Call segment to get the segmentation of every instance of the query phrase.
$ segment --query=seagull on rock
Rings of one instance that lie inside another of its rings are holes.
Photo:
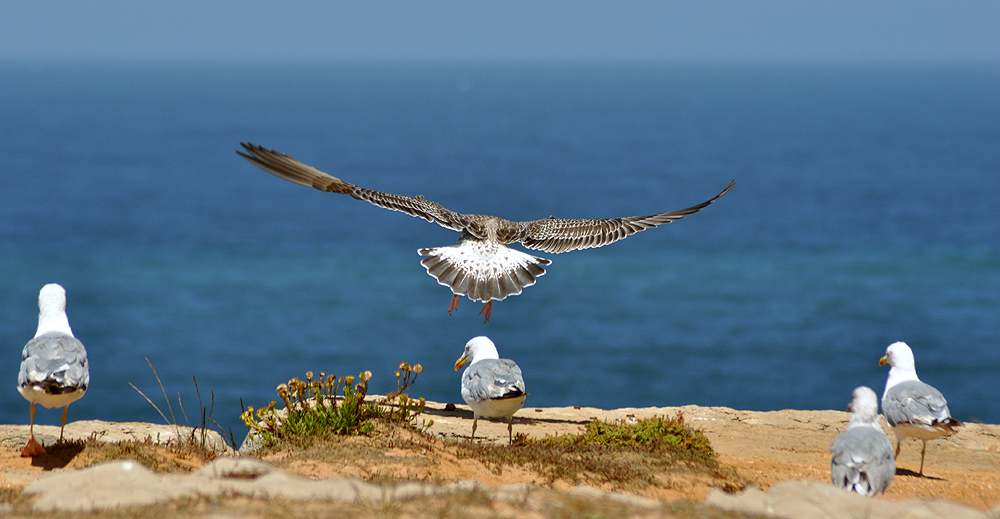
[[[894,456],[898,459],[902,440],[909,437],[918,439],[923,442],[919,475],[923,476],[926,441],[950,435],[963,423],[951,418],[947,402],[939,390],[919,380],[915,368],[914,356],[910,347],[905,342],[896,342],[888,346],[886,353],[879,361],[880,366],[887,364],[891,365],[882,399],[882,413],[898,438]]]
[[[39,293],[39,321],[35,337],[24,346],[18,379],[18,389],[21,395],[30,402],[30,438],[21,455],[27,457],[43,455],[46,451],[35,439],[33,432],[35,404],[40,404],[47,408],[64,407],[59,442],[63,442],[63,434],[69,405],[84,396],[89,386],[89,370],[86,351],[83,345],[72,333],[66,312],[66,293],[63,287],[57,284],[46,284]]]
[[[895,462],[891,443],[878,422],[878,402],[876,393],[868,387],[860,386],[854,390],[848,409],[852,414],[847,430],[838,436],[831,445],[830,450],[833,455],[831,463],[831,480],[834,485],[856,492],[861,495],[871,497],[878,493],[883,493],[895,475]]]
[[[716,196],[702,203],[685,209],[642,216],[601,219],[567,219],[551,217],[534,221],[516,222],[489,215],[463,214],[452,211],[421,196],[411,197],[379,192],[353,185],[273,150],[248,143],[240,143],[247,153],[236,152],[253,164],[274,175],[294,183],[324,191],[349,195],[387,209],[399,211],[462,233],[456,246],[418,249],[418,254],[427,257],[420,262],[438,283],[451,289],[453,296],[448,309],[449,314],[456,309],[461,295],[485,303],[480,313],[489,321],[494,300],[500,301],[509,296],[521,294],[522,288],[533,285],[552,261],[510,248],[510,244],[518,242],[527,248],[552,253],[559,253],[608,245],[635,233],[675,221],[702,210],[730,190],[735,180]]]
[[[526,396],[524,381],[520,369],[514,361],[509,359],[500,359],[494,343],[486,336],[478,336],[467,342],[463,355],[453,364],[456,371],[468,364],[461,381],[461,396],[474,412],[474,419],[471,438],[474,439],[478,418],[505,418],[508,422],[509,441],[512,441],[512,415],[523,407]]]

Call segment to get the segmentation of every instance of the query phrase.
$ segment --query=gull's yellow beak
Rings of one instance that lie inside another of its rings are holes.
[[[468,361],[469,360],[467,355],[463,355],[463,356],[456,360],[456,361],[454,365],[454,369],[457,371],[463,367]]]
[[[885,356],[884,356],[880,358],[879,363],[880,366],[883,366],[888,363],[887,357]]]

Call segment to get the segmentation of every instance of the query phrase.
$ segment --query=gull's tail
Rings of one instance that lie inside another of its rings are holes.
[[[492,300],[504,300],[507,296],[520,294],[523,288],[534,284],[537,278],[545,274],[544,266],[549,265],[550,260],[533,256],[501,245],[488,251],[480,242],[469,241],[453,246],[419,249],[418,254],[428,257],[420,262],[441,285],[451,288],[454,294],[467,296],[474,301],[488,302]]]

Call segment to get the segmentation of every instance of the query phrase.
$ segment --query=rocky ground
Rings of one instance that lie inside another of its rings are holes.
[[[282,516],[289,501],[305,500],[311,503],[345,500],[360,508],[355,512],[408,517],[448,516],[574,516],[573,511],[599,516],[744,517],[756,514],[790,517],[997,517],[1000,513],[1000,425],[967,424],[953,437],[928,443],[924,477],[919,477],[920,442],[904,442],[896,476],[886,493],[872,500],[847,496],[829,486],[829,443],[846,428],[849,413],[836,411],[795,411],[756,412],[694,406],[605,410],[590,408],[526,408],[518,412],[513,431],[533,437],[578,432],[591,420],[629,420],[682,413],[687,424],[705,432],[722,463],[758,490],[730,496],[712,488],[712,479],[697,475],[679,475],[666,486],[629,491],[564,483],[548,484],[534,471],[518,469],[496,470],[470,459],[457,459],[439,446],[469,438],[472,414],[466,407],[429,402],[421,420],[433,420],[425,449],[388,449],[377,459],[377,471],[359,464],[343,464],[286,453],[235,465],[231,461],[215,462],[190,475],[144,473],[142,467],[113,465],[81,470],[82,461],[20,458],[19,451],[27,439],[27,426],[0,426],[0,487],[10,496],[0,509],[13,513],[66,509],[85,510],[95,506],[139,506],[136,513],[160,517],[142,506],[165,500],[187,500],[182,515],[207,516],[218,512],[209,502],[226,495],[226,515]],[[110,424],[102,422],[77,422],[67,425],[67,438],[146,439],[168,440],[178,434],[174,428],[144,424]],[[480,421],[476,437],[500,444],[507,443],[507,423]],[[36,434],[45,446],[55,442],[58,427],[36,427]],[[155,496],[154,501],[121,501],[127,495]],[[110,488],[91,488],[80,482],[109,481]]]

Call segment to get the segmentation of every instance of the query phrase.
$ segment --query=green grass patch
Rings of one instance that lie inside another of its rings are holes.
[[[682,414],[678,413],[673,419],[655,417],[630,423],[595,421],[588,423],[584,432],[577,435],[566,435],[544,438],[540,442],[573,446],[583,446],[590,445],[641,451],[667,455],[679,460],[695,461],[708,465],[715,463],[715,454],[708,439],[701,431],[693,429],[684,422]]]
[[[638,490],[651,486],[670,487],[669,474],[680,472],[696,472],[705,474],[715,480],[717,485],[728,491],[738,491],[746,485],[733,471],[720,466],[708,440],[703,433],[692,428],[685,423],[680,412],[674,418],[655,417],[630,423],[594,421],[587,424],[585,432],[534,439],[518,434],[510,446],[464,442],[459,447],[459,456],[478,459],[500,475],[505,466],[526,467],[544,477],[548,485],[560,480],[576,484],[582,483],[603,484],[622,490]]]

